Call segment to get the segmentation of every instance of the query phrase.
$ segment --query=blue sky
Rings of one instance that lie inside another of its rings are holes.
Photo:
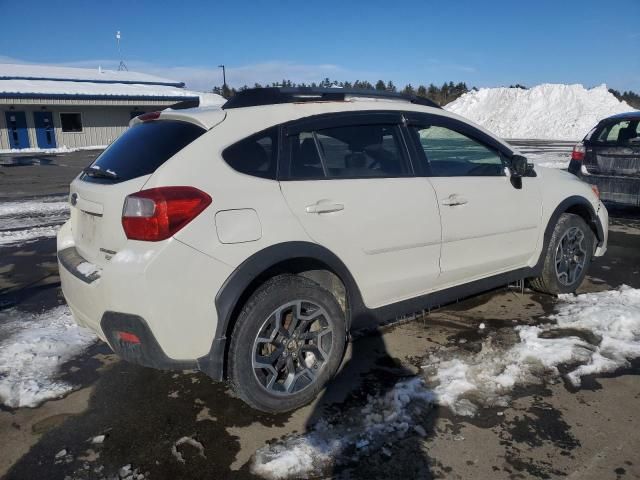
[[[208,2],[120,1],[30,1],[0,0],[2,15],[0,34],[0,61],[44,63],[110,68],[118,65],[114,31],[122,30],[122,53],[129,68],[182,80],[193,88],[205,89],[222,82],[218,64],[227,64],[227,81],[234,86],[275,81],[284,77],[297,81],[318,81],[326,76],[340,80],[391,78],[398,85],[466,81],[469,86],[532,85],[545,82],[578,83],[590,86],[607,83],[611,88],[640,90],[640,0],[566,0],[505,1],[501,0],[379,1],[264,1]]]

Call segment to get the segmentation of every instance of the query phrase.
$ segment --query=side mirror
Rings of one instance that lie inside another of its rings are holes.
[[[527,158],[521,155],[513,155],[510,160],[510,170],[513,176],[518,177],[523,177],[527,175],[529,168]]]

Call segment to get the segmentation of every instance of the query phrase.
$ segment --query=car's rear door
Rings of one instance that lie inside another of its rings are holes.
[[[488,135],[460,121],[443,116],[423,114],[409,114],[408,131],[416,146],[417,153],[427,165],[430,181],[437,194],[442,223],[441,285],[454,285],[523,267],[530,261],[536,248],[540,228],[542,205],[539,181],[537,177],[523,178],[520,185],[506,174],[506,152],[502,151],[502,146]]]
[[[416,296],[430,288],[440,273],[439,264],[441,235],[439,214],[434,191],[424,178],[415,177],[407,150],[407,145],[400,125],[402,116],[396,113],[368,112],[352,114],[335,114],[298,122],[284,126],[285,150],[282,156],[279,174],[283,194],[291,210],[313,240],[329,249],[345,263],[357,281],[367,307],[376,307]]]

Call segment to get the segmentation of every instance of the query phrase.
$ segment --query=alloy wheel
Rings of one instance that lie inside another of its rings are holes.
[[[566,231],[558,244],[555,255],[555,269],[558,281],[564,285],[569,286],[577,281],[584,269],[587,257],[587,252],[584,246],[585,235],[578,227],[573,227]]]
[[[253,343],[252,354],[252,366],[253,372],[260,385],[271,394],[280,395],[289,395],[297,393],[307,388],[315,382],[320,372],[330,357],[333,346],[333,328],[326,310],[315,302],[298,299],[280,306],[264,321]]]

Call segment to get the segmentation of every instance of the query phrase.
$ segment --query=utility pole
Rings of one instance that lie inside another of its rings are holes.
[[[223,78],[223,91],[226,90],[227,85],[226,82],[226,75],[225,66],[226,65],[222,64],[217,67],[222,68]]]

